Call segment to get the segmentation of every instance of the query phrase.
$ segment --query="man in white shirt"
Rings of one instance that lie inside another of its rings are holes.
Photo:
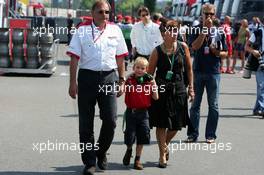
[[[116,69],[118,70],[120,87],[124,87],[125,68],[124,65],[124,57],[128,55],[127,47],[121,30],[118,26],[108,23],[107,20],[109,19],[110,7],[109,3],[105,0],[97,0],[94,4],[92,8],[93,21],[80,24],[76,32],[73,36],[67,53],[71,57],[70,68],[70,79],[69,94],[74,100],[78,94],[79,124],[80,144],[82,152],[81,156],[85,167],[83,171],[83,175],[93,175],[95,171],[97,157],[97,164],[100,169],[105,170],[107,165],[106,153],[112,142],[116,125],[117,113],[117,107],[116,96],[122,95],[122,89],[116,94],[115,91],[115,84],[118,80]],[[98,141],[95,144],[94,133],[94,118],[96,101],[100,109],[100,119],[102,120],[102,124]],[[78,62],[79,63],[78,82],[76,77],[78,66]]]
[[[159,25],[152,22],[150,18],[150,14],[148,8],[146,7],[140,7],[138,11],[138,16],[140,17],[141,21],[135,24],[132,29],[131,34],[131,42],[133,50],[133,55],[135,59],[138,55],[144,57],[148,59],[151,53],[156,46],[160,45],[163,41],[159,28]]]
[[[259,29],[254,32],[253,32],[246,45],[246,50],[255,56],[254,57],[253,59],[257,59],[258,57],[258,63],[259,65],[256,72],[257,92],[257,97],[254,109],[253,110],[253,114],[255,115],[262,116],[264,119],[264,27],[260,25]]]

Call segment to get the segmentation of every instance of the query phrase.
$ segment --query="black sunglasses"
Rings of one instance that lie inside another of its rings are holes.
[[[142,14],[141,17],[149,16],[148,12],[147,14]]]
[[[103,10],[98,11],[99,14],[109,14],[111,12],[109,11],[105,10],[107,11]]]
[[[212,16],[216,15],[214,14],[216,13],[208,13],[204,12],[203,14],[205,14],[207,16],[211,15]]]

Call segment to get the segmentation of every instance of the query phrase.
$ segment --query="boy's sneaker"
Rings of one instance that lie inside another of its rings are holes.
[[[134,165],[134,169],[139,170],[143,170],[143,166],[138,159],[137,161],[135,161]]]
[[[123,158],[123,165],[128,166],[130,164],[130,160],[132,155],[132,149],[127,149],[127,150]]]

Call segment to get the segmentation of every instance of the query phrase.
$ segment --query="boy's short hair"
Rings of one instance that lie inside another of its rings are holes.
[[[147,59],[143,57],[137,57],[134,63],[134,67],[136,65],[143,65],[147,67],[148,67],[149,63]]]

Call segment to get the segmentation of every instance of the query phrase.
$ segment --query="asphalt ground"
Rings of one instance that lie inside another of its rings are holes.
[[[57,70],[54,75],[50,77],[20,76],[0,76],[0,175],[77,175],[81,174],[83,166],[80,157],[79,150],[74,146],[78,145],[79,138],[78,131],[78,118],[76,101],[71,99],[68,95],[69,74],[68,69],[68,58],[64,55],[65,47],[61,45],[58,60]],[[124,100],[123,96],[118,99],[118,114],[117,126],[114,140],[112,145],[108,152],[109,167],[105,172],[97,171],[96,174],[105,175],[114,175],[118,174],[131,175],[172,175],[176,174],[197,175],[232,175],[236,174],[245,175],[251,174],[258,175],[263,175],[264,149],[264,139],[263,135],[264,129],[264,121],[257,116],[252,116],[252,109],[254,105],[256,96],[256,89],[255,76],[248,80],[243,79],[241,74],[238,73],[234,75],[223,74],[221,78],[220,101],[219,99],[220,112],[220,116],[217,134],[218,138],[216,144],[209,145],[205,144],[204,131],[208,107],[205,94],[203,99],[201,111],[200,135],[198,144],[192,146],[182,143],[186,138],[186,129],[181,130],[173,140],[168,165],[167,169],[160,169],[157,167],[159,154],[155,134],[155,130],[151,130],[151,145],[144,147],[142,158],[142,162],[145,167],[143,171],[133,170],[133,163],[128,167],[122,166],[122,159],[127,147],[123,144],[124,138],[122,130],[122,116],[125,109]],[[99,112],[96,107],[95,129],[96,139],[99,132],[101,121],[98,116]],[[59,148],[55,147],[60,143],[68,144],[69,147]],[[50,146],[48,150],[48,143]]]

